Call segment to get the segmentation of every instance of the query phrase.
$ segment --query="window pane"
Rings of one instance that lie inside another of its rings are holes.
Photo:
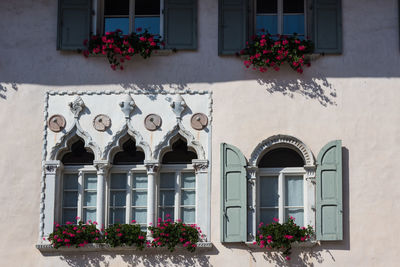
[[[181,208],[181,218],[183,223],[195,224],[195,208]]]
[[[96,190],[97,188],[97,175],[93,173],[89,173],[84,175],[84,189],[92,189]]]
[[[78,189],[78,174],[64,174],[63,179],[63,188],[66,189]]]
[[[84,192],[84,200],[83,205],[86,206],[94,207],[96,206],[97,198],[97,193],[95,192]]]
[[[155,35],[160,34],[160,17],[153,17],[148,16],[144,17],[135,17],[134,23],[136,29],[141,28],[143,33],[144,30],[146,30],[150,33]]]
[[[134,174],[133,181],[133,188],[147,188],[147,174],[141,173],[136,173],[138,174]]]
[[[70,192],[66,191],[68,192],[64,192],[63,197],[63,206],[66,207],[77,207],[78,197],[78,192]]]
[[[111,208],[109,214],[109,224],[124,223],[125,223],[125,208]]]
[[[145,209],[133,208],[132,211],[132,219],[136,221],[136,223],[143,224],[147,224],[147,210]]]
[[[269,224],[273,222],[273,218],[278,218],[279,216],[278,212],[278,208],[274,208],[276,209],[261,209],[260,212],[260,222],[263,222],[265,224]]]
[[[111,175],[111,189],[126,189],[127,187],[127,175],[124,173],[114,173],[112,174]]]
[[[304,35],[305,31],[304,19],[304,15],[284,15],[283,18],[283,22],[284,26],[283,28],[284,34],[291,34],[296,33],[300,35]]]
[[[286,191],[285,200],[285,205],[288,206],[303,206],[303,177],[301,176],[286,176],[285,179],[285,193]]]
[[[278,206],[279,195],[278,192],[278,177],[274,176],[276,177],[260,177],[260,200],[261,207],[271,207]]]
[[[77,209],[63,209],[63,224],[66,224],[67,221],[76,223],[77,212]]]
[[[139,191],[133,191],[132,200],[132,206],[147,206],[147,192]]]
[[[184,190],[186,191],[182,191],[181,200],[181,205],[195,205],[195,195],[196,197],[195,191],[188,191]]]
[[[169,190],[162,190],[164,191],[160,191],[160,198],[159,205],[162,206],[174,206],[174,203],[175,191]]]
[[[295,223],[300,226],[304,226],[304,210],[302,209],[287,208],[286,210],[285,208],[285,214],[286,220],[291,216],[295,218]]]
[[[283,12],[286,13],[304,13],[304,0],[283,0]]]
[[[257,0],[257,13],[277,13],[277,0]]]
[[[111,191],[110,194],[110,206],[125,206],[126,204],[126,192],[124,191]]]
[[[165,220],[169,218],[172,220],[174,220],[174,208],[159,208],[159,217],[163,219],[161,220]],[[170,217],[167,217],[167,215],[170,215]]]
[[[175,173],[161,173],[160,176],[160,188],[169,188],[174,189],[175,187]]]
[[[130,34],[129,33],[129,19],[128,17],[124,17],[122,18],[105,18],[104,25],[105,32],[110,32],[120,29],[124,35]]]
[[[258,34],[269,33],[273,35],[277,34],[278,33],[277,22],[277,15],[257,15],[256,18],[256,33]]]
[[[181,184],[182,188],[193,188],[193,190],[196,186],[195,179],[195,174],[193,173],[182,173],[181,176],[182,182]]]
[[[96,209],[85,209],[87,208],[83,209],[83,218],[84,222],[86,222],[90,220],[93,222],[94,221],[96,221]]]
[[[135,0],[135,15],[160,15],[160,0]]]
[[[129,13],[129,0],[105,0],[104,9],[104,14],[107,15],[128,15]]]

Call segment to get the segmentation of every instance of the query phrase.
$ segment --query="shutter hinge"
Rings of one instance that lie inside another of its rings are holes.
[[[316,209],[315,205],[312,205],[311,208],[314,212]]]

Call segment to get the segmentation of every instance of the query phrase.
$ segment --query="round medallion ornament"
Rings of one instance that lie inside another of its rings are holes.
[[[205,114],[201,113],[195,113],[191,118],[191,126],[196,130],[201,130],[205,128],[207,126],[208,122],[208,118]]]
[[[59,132],[63,130],[65,128],[66,124],[65,118],[61,115],[57,114],[52,116],[51,116],[48,121],[48,127],[49,127],[51,131],[55,132]]]
[[[94,128],[99,131],[104,131],[110,127],[111,125],[111,120],[108,116],[103,114],[99,114],[94,118],[93,123]]]
[[[162,123],[162,120],[160,116],[156,114],[150,114],[148,115],[147,115],[144,121],[145,128],[150,131],[154,131],[160,128]]]

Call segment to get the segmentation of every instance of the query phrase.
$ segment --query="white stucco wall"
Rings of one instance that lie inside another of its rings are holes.
[[[326,143],[334,139],[342,139],[344,148],[344,240],[339,242],[327,242],[312,249],[313,253],[302,260],[295,253],[291,264],[300,265],[305,262],[323,266],[395,266],[399,247],[397,228],[400,218],[400,181],[397,174],[397,166],[400,161],[400,57],[397,0],[343,0],[343,55],[319,57],[301,76],[285,67],[280,72],[270,71],[264,74],[245,69],[239,58],[217,56],[217,0],[199,0],[198,23],[198,50],[194,52],[181,52],[168,56],[159,56],[146,60],[136,58],[126,64],[124,71],[111,71],[105,58],[97,57],[86,59],[81,55],[56,51],[57,1],[5,0],[0,2],[0,27],[2,31],[0,39],[0,146],[2,154],[0,162],[0,256],[3,266],[78,266],[90,263],[102,266],[146,265],[153,264],[165,265],[262,266],[280,264],[258,252],[250,252],[245,245],[224,246],[220,242],[220,180],[219,143],[224,142],[237,146],[247,158],[259,142],[275,134],[287,134],[297,137],[310,147],[315,156]],[[118,90],[123,89],[185,89],[213,91],[211,239],[215,247],[212,251],[192,257],[180,254],[152,256],[145,253],[125,255],[91,253],[87,254],[50,256],[42,255],[35,247],[38,238],[44,102],[44,95],[47,90]]]

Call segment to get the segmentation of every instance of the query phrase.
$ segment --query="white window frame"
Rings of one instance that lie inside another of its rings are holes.
[[[278,205],[279,223],[285,223],[285,209],[287,206],[285,202],[285,197],[286,193],[284,188],[285,186],[285,177],[296,176],[303,176],[303,204],[304,216],[303,218],[304,226],[306,226],[310,216],[307,207],[309,206],[309,202],[306,175],[306,170],[302,167],[286,167],[284,168],[258,168],[257,183],[256,187],[257,189],[257,207],[256,216],[257,224],[261,223],[260,222],[261,206],[261,188],[260,183],[261,177],[269,176],[274,177],[278,176],[278,192],[279,196]]]
[[[85,207],[83,206],[85,190],[84,187],[84,176],[89,173],[94,174],[97,176],[97,172],[96,168],[92,165],[67,165],[63,167],[63,170],[60,176],[59,183],[57,187],[59,191],[58,195],[60,200],[56,200],[56,209],[57,213],[56,217],[60,223],[63,223],[63,217],[64,201],[63,197],[64,193],[64,186],[63,188],[64,180],[64,174],[74,174],[78,175],[78,188],[77,211],[77,216],[83,221],[83,210]],[[97,201],[96,202],[96,213],[98,212],[99,208]],[[96,190],[90,190],[92,191],[96,191],[96,197],[98,193],[96,188]]]
[[[140,165],[113,165],[109,173],[106,178],[106,184],[105,189],[106,193],[105,200],[105,225],[107,228],[110,224],[109,222],[110,210],[110,206],[111,184],[111,177],[113,173],[121,173],[126,174],[127,178],[127,186],[125,189],[126,194],[125,213],[125,222],[120,223],[130,224],[132,220],[132,182],[134,173],[139,173],[143,174],[147,176],[147,171],[144,165],[142,164]],[[148,212],[148,203],[145,210]],[[146,228],[149,223],[150,222],[146,222]],[[146,189],[148,195],[148,186]],[[145,224],[141,224],[141,226],[145,226]]]
[[[104,15],[104,10],[105,0],[93,0],[93,6],[94,14],[92,20],[92,32],[95,33],[100,34],[104,34],[104,20],[105,16]],[[135,31],[134,19],[135,17],[135,0],[129,0],[129,33],[131,33]],[[164,8],[164,0],[160,0],[160,36],[164,36],[164,16],[163,12]],[[118,15],[114,16],[118,18]]]
[[[281,35],[283,35],[283,17],[284,13],[283,12],[283,0],[275,0],[278,1],[277,6],[277,14],[276,12],[277,18],[277,33]],[[308,17],[309,15],[307,11],[307,4],[309,0],[304,0],[304,39],[308,36],[309,28]],[[254,15],[253,17],[254,33],[257,33],[257,29],[256,18],[257,14],[276,14],[274,13],[257,13],[257,0],[252,0],[254,1],[253,6],[254,4]],[[289,13],[292,14],[303,14],[303,13]],[[293,35],[291,34],[284,34],[287,35]]]
[[[193,173],[195,176],[195,206],[194,204],[195,210],[195,220],[194,224],[197,224],[198,212],[198,176],[193,165],[194,164],[165,164],[161,166],[160,171],[157,177],[156,188],[156,219],[160,218],[159,210],[160,206],[159,204],[160,196],[160,185],[161,173],[175,173],[175,186],[174,209],[174,221],[180,220],[182,218],[181,213],[181,209],[184,205],[181,205],[181,197],[182,193],[181,186],[181,181],[182,173]]]

